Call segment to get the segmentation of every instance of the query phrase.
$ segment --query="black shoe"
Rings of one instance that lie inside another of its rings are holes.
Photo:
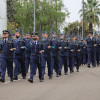
[[[36,72],[33,74],[36,75]]]
[[[61,76],[62,75],[60,70],[59,75]]]
[[[5,80],[4,79],[0,79],[1,82],[4,83],[5,83]]]
[[[76,71],[79,72],[79,70]]]
[[[44,80],[44,76],[42,76],[42,80]]]
[[[18,74],[18,75],[22,74],[21,70]]]
[[[18,77],[14,77],[13,80],[18,80]]]
[[[71,70],[70,73],[73,73]]]
[[[99,64],[96,65],[99,66]]]
[[[32,79],[28,79],[29,82],[32,83],[33,83],[33,80]]]
[[[56,77],[59,77],[59,75],[56,75]]]
[[[26,79],[26,76],[23,76],[23,79]]]
[[[74,72],[74,70],[71,71]]]
[[[12,79],[11,77],[10,82],[13,82],[13,78]]]
[[[90,67],[89,63],[87,67],[90,68]]]
[[[52,77],[52,76],[48,78],[51,79],[52,79]]]
[[[42,78],[41,80],[40,78],[40,82],[43,82]]]
[[[95,65],[93,65],[93,68],[97,66]]]
[[[82,63],[85,65],[87,63]]]
[[[10,77],[9,73],[8,76],[9,77]]]
[[[66,72],[65,75],[68,75]]]

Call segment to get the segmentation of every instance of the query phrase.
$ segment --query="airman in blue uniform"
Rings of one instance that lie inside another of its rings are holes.
[[[33,83],[34,73],[35,73],[38,67],[39,73],[39,78],[41,83],[42,81],[42,68],[41,67],[39,57],[40,59],[40,48],[37,38],[38,38],[38,34],[36,33],[35,32],[32,36],[32,41],[31,39],[30,45],[31,49],[30,47],[31,50],[30,63],[31,64],[30,68],[31,66],[30,71],[30,79],[27,80],[32,83]]]
[[[100,56],[100,36],[99,38],[98,34],[95,35],[97,44],[96,49],[96,60],[97,66],[99,66]]]
[[[75,60],[74,64],[75,64],[77,71],[78,72],[79,72],[79,68],[81,64],[81,45],[80,41],[77,40],[77,37],[74,37],[73,40],[74,44],[75,42],[74,47],[74,56]]]
[[[20,38],[20,33],[18,29],[15,34],[16,38],[14,41],[14,49],[15,47],[14,56],[14,61],[15,65],[14,74],[14,80],[18,80],[18,70],[20,66],[21,68],[21,70],[23,79],[27,78],[26,77],[25,63],[25,53],[24,55],[26,49],[27,50],[26,46],[25,48],[25,41],[21,36]]]
[[[64,64],[64,72],[66,76],[68,73],[69,57],[69,47],[68,43],[65,39],[65,37],[63,33],[60,35],[59,51],[59,75],[61,76],[62,67]]]
[[[87,61],[89,69],[90,67],[90,65],[92,61],[92,66],[95,67],[96,65],[96,45],[97,47],[96,39],[93,35],[93,32],[89,32],[88,37],[86,40],[87,42],[87,49],[88,59],[88,63]]]
[[[5,77],[7,66],[9,70],[10,81],[12,82],[13,80],[13,50],[14,52],[13,48],[13,44],[12,40],[8,38],[9,36],[9,32],[6,30],[4,30],[3,33],[3,38],[1,42],[1,52],[0,56],[1,62],[1,77],[0,81],[3,82],[5,82]]]
[[[31,51],[30,47],[31,37],[29,32],[26,33],[25,46],[27,49],[25,52],[25,63],[26,73],[28,73],[28,71],[30,63],[30,59]]]
[[[72,40],[70,40],[69,45],[70,48],[69,53],[69,63],[70,73],[73,73],[74,71],[74,67],[75,63],[74,54],[75,44],[76,36],[75,38],[73,35]]]
[[[54,68],[56,72],[56,76],[59,77],[59,64],[58,51],[59,51],[58,46],[57,35],[55,31],[53,31],[52,35],[52,39],[50,45],[51,43],[51,70],[53,75],[53,73]]]
[[[41,60],[42,74],[42,78],[44,81],[44,77],[45,71],[46,63],[47,61],[48,73],[49,79],[52,79],[52,75],[51,66],[51,55],[50,57],[51,50],[50,41],[48,39],[48,35],[46,31],[44,31],[42,35],[43,40],[42,38],[41,51],[40,50],[41,55]]]
[[[82,46],[82,64],[85,64],[83,65],[87,64],[87,42],[84,40],[83,39]]]

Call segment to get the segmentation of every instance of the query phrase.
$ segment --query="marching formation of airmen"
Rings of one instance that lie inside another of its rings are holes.
[[[27,80],[33,84],[34,74],[35,76],[38,68],[39,79],[41,83],[44,79],[45,71],[45,69],[47,65],[49,79],[52,79],[54,71],[56,72],[56,77],[58,77],[62,75],[62,69],[64,65],[64,74],[67,75],[68,73],[68,68],[70,72],[71,73],[75,72],[74,71],[75,66],[76,67],[76,71],[79,72],[79,67],[84,64],[87,64],[87,67],[89,67],[89,69],[92,62],[92,66],[95,67],[99,65],[100,55],[100,40],[98,35],[97,33],[94,37],[93,34],[93,32],[89,32],[87,38],[82,40],[81,38],[75,35],[71,36],[66,36],[62,33],[57,35],[55,31],[52,32],[49,36],[45,30],[39,37],[39,34],[35,33],[32,33],[32,36],[30,33],[26,33],[25,37],[21,36],[19,30],[16,31],[14,35],[10,37],[9,33],[6,29],[5,31],[4,29],[2,38],[0,41],[0,74],[1,78],[0,81],[4,83],[5,82],[5,78],[6,70],[7,68],[7,73],[10,78],[10,81],[13,82],[13,80],[18,80],[18,77],[19,73],[21,74],[23,79],[27,79],[26,78],[30,65],[30,78]],[[14,62],[14,66],[13,68],[13,64]]]

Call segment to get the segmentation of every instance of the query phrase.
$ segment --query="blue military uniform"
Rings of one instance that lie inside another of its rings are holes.
[[[1,64],[2,66],[1,61],[1,56],[0,59],[0,78],[1,76]]]
[[[78,72],[79,72],[79,68],[81,64],[81,50],[81,48],[82,50],[81,45],[78,40],[76,40],[74,46],[74,54],[75,62],[74,63],[76,67],[77,71]],[[78,51],[79,49],[80,51]]]
[[[50,79],[52,78],[51,65],[51,58],[50,54],[51,52],[50,51],[52,50],[48,49],[48,46],[50,46],[50,44],[48,40],[49,39],[45,39],[44,41],[43,39],[41,46],[41,50],[45,51],[41,54],[41,62],[42,72],[42,76],[43,78],[41,79],[44,79],[45,70],[46,62],[47,62],[48,71],[48,75]],[[45,31],[45,33],[46,33],[46,32]]]
[[[82,64],[87,64],[87,57],[88,59],[87,54],[87,44],[84,40],[82,43]]]
[[[38,67],[39,73],[39,78],[41,83],[42,77],[42,69],[40,63],[40,53],[39,55],[40,48],[38,42],[39,41],[36,41],[32,40],[30,44],[31,46],[31,53],[30,60],[31,58],[30,63],[30,68],[31,66],[30,71],[30,78],[31,79],[27,80],[33,83],[34,74],[36,71]]]
[[[70,41],[69,44],[70,49],[69,52],[69,63],[70,73],[74,72],[74,63],[75,65],[74,57],[74,48],[75,42],[74,41]],[[71,51],[72,49],[73,51]]]
[[[57,77],[59,76],[59,65],[58,52],[59,51],[58,47],[58,43],[56,38],[53,38],[51,41],[50,46],[51,44],[51,70],[53,75],[53,70],[55,69]]]
[[[96,51],[96,58],[97,66],[99,66],[100,56],[100,39],[99,41],[100,37],[99,37],[97,38],[96,39],[96,44],[97,42]]]
[[[59,50],[59,75],[61,75],[62,67],[64,64],[64,72],[66,76],[68,72],[69,58],[69,46],[68,41],[67,43],[64,39],[60,41],[59,46],[60,48],[61,46],[61,50]],[[67,47],[67,49],[63,48],[66,47]]]
[[[13,44],[12,40],[11,40],[7,38],[8,39],[2,39],[1,44],[1,52],[0,56],[1,62],[1,81],[4,82],[5,82],[5,79],[6,69],[8,66],[9,72],[10,80],[13,81],[13,52],[9,50],[12,48],[13,48]],[[3,31],[4,35],[6,32],[8,35],[8,31],[4,30],[6,31]]]
[[[25,46],[27,49],[25,52],[25,63],[26,73],[28,73],[28,71],[30,63],[30,58],[31,52],[30,45],[31,39],[25,39]],[[28,32],[27,34],[29,34]]]
[[[16,50],[14,52],[14,61],[15,65],[14,74],[14,79],[17,80],[18,80],[18,70],[20,66],[21,68],[21,70],[23,79],[27,78],[26,77],[25,63],[25,57],[24,52],[25,54],[25,49],[21,49],[21,47],[25,47],[25,41],[24,40],[20,38],[16,38],[14,41],[14,48],[16,48]]]
[[[1,64],[1,57],[0,57],[0,77],[1,77],[1,65],[3,65]],[[0,39],[0,50],[1,50],[1,44],[2,43]],[[0,52],[0,53],[2,53]],[[0,54],[0,55],[2,55]]]
[[[96,44],[96,40],[95,37],[90,38],[89,36],[86,40],[87,42],[87,52],[88,56],[88,60],[87,64],[88,62],[88,66],[89,68],[92,61],[92,66],[95,67],[96,65],[96,47],[93,45]]]

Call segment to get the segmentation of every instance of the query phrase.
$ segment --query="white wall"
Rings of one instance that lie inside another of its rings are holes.
[[[7,29],[7,12],[6,14],[7,10],[6,0],[0,0],[0,34],[2,34],[2,31]]]

